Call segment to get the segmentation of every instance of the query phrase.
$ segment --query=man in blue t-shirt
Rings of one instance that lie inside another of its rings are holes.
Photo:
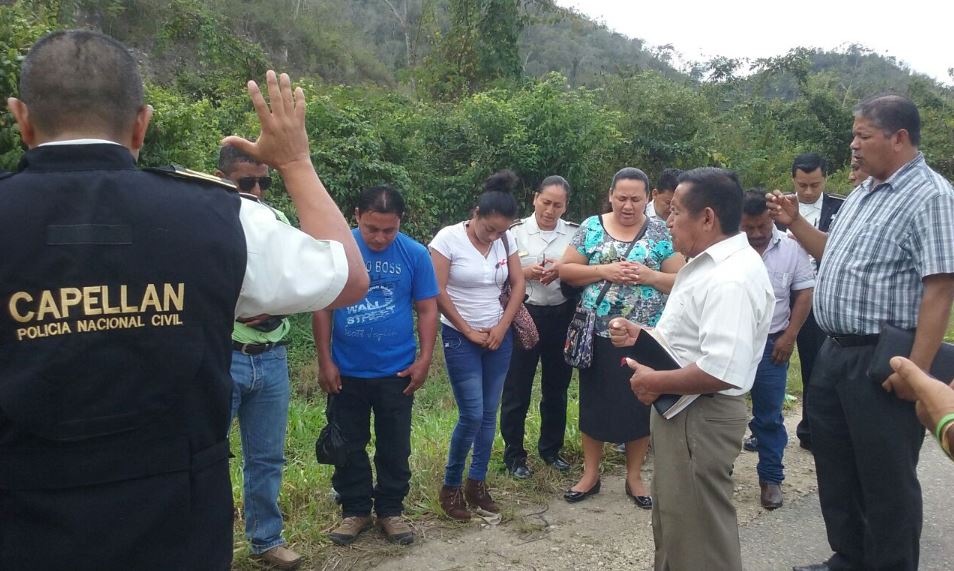
[[[402,517],[404,496],[409,492],[410,469],[409,465],[412,395],[426,381],[436,339],[438,312],[436,300],[439,291],[429,252],[424,246],[399,231],[405,208],[403,198],[396,190],[384,186],[368,189],[360,195],[355,213],[358,227],[353,232],[369,273],[370,285],[367,296],[355,305],[332,311],[319,311],[314,314],[313,329],[319,360],[319,383],[329,396],[328,405],[345,438],[354,447],[346,464],[335,468],[332,483],[340,498],[343,522],[328,535],[335,544],[347,545],[372,525],[371,511],[373,506],[380,527],[390,541],[402,544],[413,543],[414,533]],[[372,474],[366,447],[370,439],[370,414],[374,412],[376,485],[372,490]],[[415,342],[412,308],[416,311],[420,353]]]

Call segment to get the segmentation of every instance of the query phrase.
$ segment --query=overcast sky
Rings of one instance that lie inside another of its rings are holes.
[[[797,46],[832,49],[858,43],[881,54],[894,57],[905,62],[913,69],[950,85],[952,81],[947,72],[954,64],[954,4],[949,0],[869,0],[865,2],[848,2],[841,0],[797,0],[793,2],[738,0],[705,1],[685,0],[555,0],[561,6],[572,7],[624,35],[642,39],[650,46],[672,44],[686,61],[705,61],[716,55],[738,58],[755,58],[780,55]]]

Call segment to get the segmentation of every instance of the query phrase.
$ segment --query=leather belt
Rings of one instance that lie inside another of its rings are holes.
[[[271,342],[258,344],[254,343],[247,343],[243,344],[233,340],[233,349],[240,352],[244,355],[253,356],[259,355],[272,349],[279,346],[283,346],[288,344],[288,342],[284,340],[278,342],[272,343]]]
[[[872,334],[870,335],[829,335],[829,337],[838,345],[843,348],[866,346],[872,345],[876,345],[880,336],[876,334]]]

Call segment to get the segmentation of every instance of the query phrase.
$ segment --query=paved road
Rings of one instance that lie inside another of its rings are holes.
[[[743,528],[741,534],[745,571],[789,571],[793,565],[819,562],[828,558],[830,554],[816,492],[800,498],[781,511],[766,512]],[[921,542],[921,571],[949,571],[954,569],[954,495],[951,484],[954,479],[954,463],[947,459],[933,440],[927,436],[918,469],[924,497],[924,523]]]

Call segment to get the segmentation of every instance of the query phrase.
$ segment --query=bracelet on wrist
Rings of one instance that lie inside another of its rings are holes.
[[[938,423],[935,430],[935,435],[936,439],[940,442],[942,438],[942,433],[947,427],[950,423],[954,422],[954,411],[943,416]]]
[[[954,459],[954,455],[952,455],[951,446],[950,435],[952,423],[948,423],[948,426],[943,429],[941,438],[940,443],[942,449],[948,457]]]

